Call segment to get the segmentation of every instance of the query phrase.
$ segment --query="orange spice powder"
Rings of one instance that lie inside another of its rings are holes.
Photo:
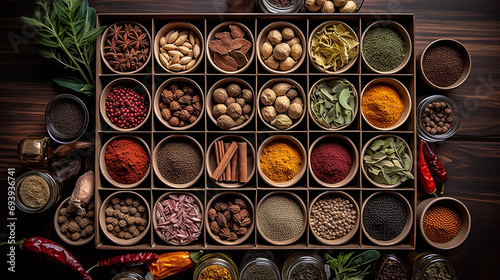
[[[430,241],[437,243],[445,243],[451,241],[458,233],[461,227],[461,219],[458,213],[451,209],[447,207],[439,206],[434,206],[428,210],[424,216],[423,221],[423,227],[425,235]]]

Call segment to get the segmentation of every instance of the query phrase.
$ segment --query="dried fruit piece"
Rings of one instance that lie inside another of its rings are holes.
[[[226,55],[222,55],[216,52],[214,52],[214,61],[216,65],[220,68],[225,71],[235,71],[239,68],[236,62],[232,57],[227,54]]]
[[[252,43],[249,41],[243,38],[237,38],[239,39],[234,39],[232,42],[233,45],[241,45],[241,47],[239,47],[239,51],[243,53],[243,54],[247,54],[252,46]]]
[[[231,31],[231,36],[234,38],[243,38],[245,36],[245,32],[237,25],[229,25],[229,27]]]
[[[223,55],[228,54],[231,50],[231,43],[228,44],[224,42],[226,41],[220,40],[211,40],[209,43],[209,47],[212,52],[217,53]]]
[[[230,53],[230,55],[234,60],[239,68],[243,67],[244,66],[248,63],[248,60],[245,54],[239,51],[234,51]]]

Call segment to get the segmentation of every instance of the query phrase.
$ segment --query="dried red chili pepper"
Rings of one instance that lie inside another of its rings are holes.
[[[417,169],[418,181],[423,190],[428,194],[432,194],[437,197],[436,190],[436,186],[434,180],[427,164],[425,160],[423,149],[423,139],[420,144],[420,148],[417,157]]]
[[[150,252],[141,252],[139,253],[134,253],[121,255],[100,260],[97,264],[93,266],[86,271],[88,273],[93,269],[97,267],[112,266],[118,265],[129,266],[140,265],[148,263],[151,261],[155,261],[158,257],[158,255],[154,253]]]
[[[155,279],[162,279],[169,276],[186,271],[195,265],[199,260],[203,252],[202,251],[196,252],[188,252],[182,251],[180,252],[172,252],[161,254],[156,261],[148,263],[148,267],[152,274]]]
[[[444,194],[444,185],[447,180],[447,172],[435,153],[433,152],[425,140],[421,140],[424,144],[424,149],[423,150],[426,163],[427,163],[431,173],[433,177],[437,183],[441,184],[441,189],[440,194]]]
[[[92,280],[92,277],[86,273],[84,268],[74,256],[62,246],[48,239],[41,237],[31,237],[15,242],[14,244],[33,252],[37,253],[39,256],[52,262],[58,264],[62,265],[70,269],[78,272],[84,279],[88,280]],[[1,245],[7,244],[9,243],[5,242]]]

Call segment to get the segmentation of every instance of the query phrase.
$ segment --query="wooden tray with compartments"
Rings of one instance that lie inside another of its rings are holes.
[[[147,142],[151,152],[157,143],[169,135],[176,134],[189,135],[198,141],[205,150],[217,138],[223,135],[236,134],[245,137],[257,151],[262,142],[271,135],[282,134],[290,134],[300,141],[308,153],[310,145],[318,138],[327,134],[338,134],[345,135],[354,142],[360,154],[364,145],[375,136],[382,134],[390,134],[400,136],[409,144],[413,157],[413,174],[416,178],[416,160],[417,140],[415,120],[416,80],[414,47],[409,61],[403,69],[396,73],[387,75],[373,73],[363,66],[361,54],[358,55],[354,64],[348,71],[334,75],[321,72],[314,67],[308,55],[300,67],[292,73],[281,75],[270,73],[264,69],[257,59],[257,52],[249,67],[243,73],[230,75],[244,80],[252,86],[255,98],[264,83],[272,79],[282,77],[291,78],[302,86],[306,95],[312,85],[318,80],[329,76],[345,78],[355,86],[359,95],[366,84],[375,78],[384,77],[394,78],[404,84],[410,93],[412,101],[411,113],[405,123],[395,130],[387,131],[375,130],[364,122],[360,112],[348,127],[337,131],[327,131],[317,126],[309,116],[308,107],[302,121],[289,131],[270,130],[255,113],[249,124],[240,130],[225,131],[218,128],[208,116],[206,110],[197,124],[188,130],[172,130],[163,125],[152,112],[142,127],[132,132],[119,132],[106,125],[100,114],[99,107],[99,97],[104,87],[115,79],[123,77],[132,77],[142,82],[148,89],[153,100],[156,89],[169,78],[183,76],[193,80],[203,89],[205,96],[211,87],[219,80],[229,76],[218,71],[210,64],[206,52],[195,72],[184,74],[174,74],[164,71],[158,64],[153,54],[147,66],[139,72],[126,75],[117,74],[108,69],[101,57],[100,51],[101,37],[96,42],[96,78],[97,82],[96,115],[96,170],[99,170],[99,155],[101,148],[111,137],[124,134],[138,136]],[[327,21],[338,20],[347,24],[355,31],[359,39],[368,25],[379,20],[391,20],[399,23],[408,31],[413,47],[415,42],[415,19],[413,14],[369,14],[356,13],[352,14],[211,14],[97,14],[98,26],[113,24],[120,21],[133,21],[142,24],[151,34],[153,47],[155,34],[166,24],[175,21],[189,22],[197,27],[203,35],[205,41],[213,28],[224,21],[236,21],[248,27],[256,40],[261,30],[269,24],[276,21],[287,21],[298,27],[304,35],[307,41],[314,28]],[[267,243],[259,234],[255,226],[253,233],[244,243],[233,246],[222,246],[210,237],[205,226],[199,239],[188,245],[179,247],[168,244],[156,234],[152,222],[145,237],[133,246],[119,246],[110,241],[103,233],[104,229],[100,228],[97,220],[99,216],[96,212],[96,226],[95,245],[97,249],[110,250],[175,250],[181,248],[185,250],[199,250],[304,249],[376,249],[411,250],[415,249],[417,225],[413,222],[410,232],[402,242],[392,246],[379,246],[370,242],[359,226],[355,235],[349,242],[339,246],[327,246],[315,239],[309,227],[297,242],[287,246],[277,246]],[[312,200],[324,191],[338,190],[346,192],[354,198],[360,208],[367,197],[375,192],[385,190],[371,185],[362,173],[362,161],[354,178],[348,186],[334,189],[319,186],[313,178],[309,169],[296,185],[285,190],[294,192],[302,199],[308,210]],[[205,169],[203,175],[193,186],[181,191],[192,193],[200,199],[204,207],[218,192],[235,191],[245,194],[256,206],[261,198],[270,192],[284,189],[267,186],[256,170],[248,184],[240,188],[223,188],[213,183]],[[143,184],[131,189],[144,197],[152,208],[159,196],[169,191],[180,191],[164,185],[152,169]],[[123,190],[110,184],[100,172],[96,172],[96,209],[98,210],[104,199],[115,192]],[[391,190],[400,193],[409,201],[413,210],[414,222],[417,198],[416,189],[416,180],[409,180]]]

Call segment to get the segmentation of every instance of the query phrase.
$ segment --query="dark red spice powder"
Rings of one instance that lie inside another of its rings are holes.
[[[320,142],[314,147],[311,153],[311,167],[314,174],[319,180],[329,184],[335,184],[345,179],[348,175],[353,165],[353,161],[351,151],[342,144],[337,142],[329,142]]]
[[[106,148],[104,159],[106,164],[106,169],[113,180],[123,184],[132,184],[137,182],[143,178],[148,171],[150,159],[149,160],[149,155],[144,147],[137,141],[133,139],[117,139],[110,143]]]

